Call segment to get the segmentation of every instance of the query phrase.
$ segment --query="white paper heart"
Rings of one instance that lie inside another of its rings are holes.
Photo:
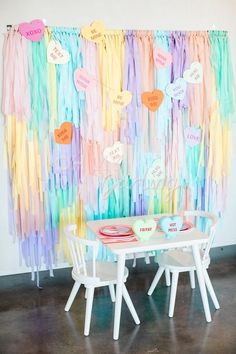
[[[167,85],[166,89],[166,93],[171,97],[174,99],[179,100],[183,100],[185,96],[187,86],[186,81],[182,78],[178,78],[175,82]]]
[[[186,129],[185,127],[184,133],[187,144],[191,147],[193,147],[201,142],[201,133],[202,133],[200,128],[188,127]]]
[[[68,51],[62,48],[61,44],[58,42],[54,40],[53,40],[49,42],[47,49],[47,60],[49,63],[58,64],[65,64],[70,60],[70,56]]]
[[[185,70],[183,74],[183,77],[186,82],[195,84],[200,83],[202,82],[203,78],[203,73],[202,64],[199,62],[193,62],[190,67],[190,69]]]
[[[159,181],[163,178],[164,174],[164,168],[162,160],[159,158],[155,160],[149,168],[147,172],[146,177],[148,180],[155,181]]]
[[[118,141],[119,142],[115,142],[113,146],[111,147],[106,148],[103,152],[104,159],[108,161],[109,162],[119,164],[122,162],[123,158],[123,144]]]

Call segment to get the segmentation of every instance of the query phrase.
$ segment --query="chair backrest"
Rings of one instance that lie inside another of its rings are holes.
[[[204,230],[201,231],[205,232],[208,236],[208,240],[205,245],[204,248],[204,253],[203,258],[204,258],[208,257],[210,249],[214,240],[215,233],[218,220],[218,219],[215,214],[204,211],[192,210],[188,210],[190,211],[184,211],[183,214],[184,220],[189,220],[193,222],[194,226],[198,227],[196,228],[201,228],[202,224],[204,226]],[[202,220],[204,217],[204,225]]]
[[[96,259],[98,252],[99,244],[97,240],[88,240],[81,237],[76,234],[77,225],[67,225],[64,230],[68,244],[70,253],[72,259],[73,267],[73,272],[80,276],[81,281],[87,282],[92,281],[99,281],[99,279],[96,275]],[[92,258],[89,263],[90,267],[88,267],[88,253]],[[92,263],[92,272],[91,270],[91,261]]]

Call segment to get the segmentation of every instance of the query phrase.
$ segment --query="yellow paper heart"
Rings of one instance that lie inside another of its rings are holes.
[[[103,22],[101,21],[94,21],[90,26],[84,27],[81,28],[81,35],[88,40],[98,43],[101,43],[103,39],[103,36],[105,31],[105,27]]]
[[[132,93],[129,91],[122,91],[113,93],[115,92],[110,93],[110,99],[113,106],[118,110],[122,109],[130,103],[132,99]]]

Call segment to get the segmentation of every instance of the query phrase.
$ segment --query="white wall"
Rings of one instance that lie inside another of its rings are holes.
[[[48,25],[79,27],[90,23],[96,19],[102,19],[109,29],[128,29],[199,30],[212,29],[213,24],[216,29],[227,29],[230,33],[234,64],[236,57],[236,23],[235,18],[236,0],[200,0],[196,1],[186,0],[83,0],[0,0],[0,25],[1,33],[5,32],[7,24],[16,24],[37,18],[46,19]],[[0,197],[2,201],[0,211],[0,275],[24,272],[29,271],[25,266],[19,267],[18,248],[17,242],[13,243],[12,239],[8,232],[6,178],[6,173],[3,167],[3,130],[1,125],[0,130]],[[232,164],[233,168],[229,185],[229,194],[226,213],[218,231],[215,242],[215,246],[236,244],[235,212],[236,188],[236,144],[234,143],[234,154]],[[234,142],[236,139],[236,126],[234,126]],[[0,36],[1,48],[4,36]],[[0,61],[0,66],[2,69],[2,55]]]

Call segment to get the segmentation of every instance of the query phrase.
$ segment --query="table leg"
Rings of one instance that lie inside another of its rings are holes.
[[[116,296],[115,309],[114,324],[113,339],[116,340],[119,338],[120,319],[121,315],[122,295],[123,281],[125,265],[125,254],[120,254],[118,255],[117,272],[117,277]]]
[[[202,267],[202,264],[199,251],[199,246],[197,245],[192,245],[193,257],[195,262],[197,275],[202,301],[205,313],[206,320],[207,322],[211,322],[211,317],[208,300],[205,283]]]

